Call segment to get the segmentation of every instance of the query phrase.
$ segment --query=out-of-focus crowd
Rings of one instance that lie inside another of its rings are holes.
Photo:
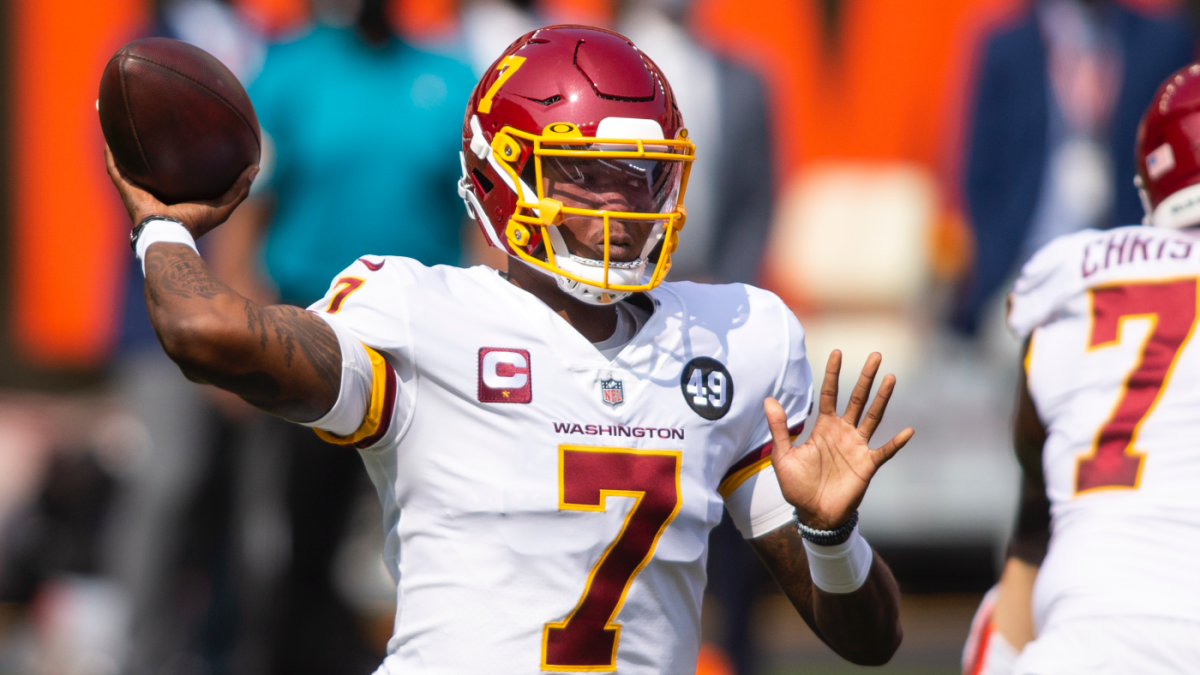
[[[862,527],[910,591],[983,589],[990,584],[1010,527],[1019,478],[1007,444],[1017,347],[1002,329],[1003,292],[1024,259],[1057,234],[1140,221],[1131,148],[1139,116],[1162,78],[1195,57],[1196,34],[1188,6],[1153,0],[509,0],[158,0],[147,5],[123,0],[101,10],[81,2],[78,15],[25,2],[9,9],[9,133],[5,231],[0,408],[0,673],[63,675],[269,673],[351,675],[374,671],[391,633],[395,589],[383,565],[380,509],[358,458],[221,393],[186,381],[159,348],[144,309],[140,268],[120,242],[128,224],[104,178],[98,126],[89,109],[104,58],[130,38],[155,34],[192,42],[217,56],[247,85],[264,133],[264,163],[250,200],[199,245],[221,278],[250,298],[306,306],[323,295],[333,275],[362,254],[404,254],[427,264],[507,264],[467,223],[456,192],[463,107],[474,82],[514,38],[543,24],[586,23],[619,30],[657,62],[672,83],[698,154],[687,195],[689,219],[670,279],[758,283],[780,294],[801,316],[816,369],[836,346],[854,363],[877,349],[901,382],[891,415],[918,430],[917,440],[878,477],[862,509]],[[765,573],[728,522],[713,533],[704,669],[748,675],[763,670],[751,616]]]

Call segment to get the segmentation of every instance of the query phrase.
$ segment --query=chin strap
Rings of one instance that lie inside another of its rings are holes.
[[[554,274],[559,289],[578,300],[591,305],[603,306],[614,304],[623,300],[632,293],[626,292],[608,291],[578,282],[559,275]]]
[[[598,286],[604,281],[605,268],[603,261],[585,258],[571,254],[557,227],[548,227],[547,231],[551,246],[556,250],[554,263],[561,269],[574,275],[596,283],[594,285],[577,281],[547,270],[543,271],[554,276],[560,290],[585,303],[595,305],[609,305],[620,301],[629,296],[631,292],[606,290]],[[632,263],[610,263],[608,270],[609,283],[621,285],[635,285],[641,283],[647,263],[646,259],[642,257]]]

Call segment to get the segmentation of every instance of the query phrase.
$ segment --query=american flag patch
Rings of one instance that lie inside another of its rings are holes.
[[[1147,172],[1151,180],[1156,180],[1169,172],[1175,168],[1175,159],[1173,155],[1172,146],[1168,143],[1164,143],[1146,156],[1146,164]]]

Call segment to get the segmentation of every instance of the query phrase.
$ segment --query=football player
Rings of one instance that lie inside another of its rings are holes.
[[[359,450],[384,505],[387,563],[397,584],[397,619],[381,673],[512,673],[594,671],[692,675],[696,669],[708,533],[727,508],[807,623],[834,651],[859,664],[884,664],[900,644],[897,586],[890,572],[857,531],[857,507],[872,476],[913,434],[908,428],[876,450],[868,446],[896,382],[889,374],[869,401],[881,357],[871,355],[841,417],[835,413],[840,353],[829,358],[812,435],[803,445],[792,444],[810,412],[812,381],[801,325],[775,295],[747,286],[662,283],[686,217],[682,201],[694,152],[669,85],[653,62],[619,34],[566,25],[534,31],[515,42],[477,85],[464,118],[461,195],[489,242],[512,256],[507,276],[486,268],[425,267],[405,257],[363,256],[333,280],[326,297],[308,309],[258,305],[222,285],[194,250],[194,239],[222,223],[249,188],[253,168],[220,201],[166,206],[124,179],[109,157],[109,172],[136,224],[132,241],[145,266],[147,306],[164,347],[189,378],[228,389],[268,412],[314,427],[324,439]]]
[[[1146,212],[1142,226],[1083,231],[1052,241],[1026,264],[1010,297],[1009,326],[1026,345],[1014,444],[1026,478],[1016,534],[998,590],[977,614],[975,636],[964,655],[966,673],[1045,675],[1084,673],[1195,673],[1200,666],[1200,457],[1194,444],[1200,432],[1200,350],[1191,343],[1200,314],[1200,63],[1176,71],[1159,88],[1141,122],[1136,140],[1137,184]]]

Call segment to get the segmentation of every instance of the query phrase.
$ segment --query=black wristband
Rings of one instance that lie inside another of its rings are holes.
[[[136,253],[137,249],[137,242],[147,224],[152,221],[162,221],[173,222],[183,226],[182,222],[174,218],[161,215],[151,215],[142,219],[130,232],[130,245],[132,250]]]
[[[858,511],[856,510],[844,524],[834,529],[828,530],[823,530],[810,527],[801,522],[798,513],[794,511],[794,523],[799,533],[803,539],[817,545],[830,546],[836,545],[846,542],[852,534],[858,522]]]

